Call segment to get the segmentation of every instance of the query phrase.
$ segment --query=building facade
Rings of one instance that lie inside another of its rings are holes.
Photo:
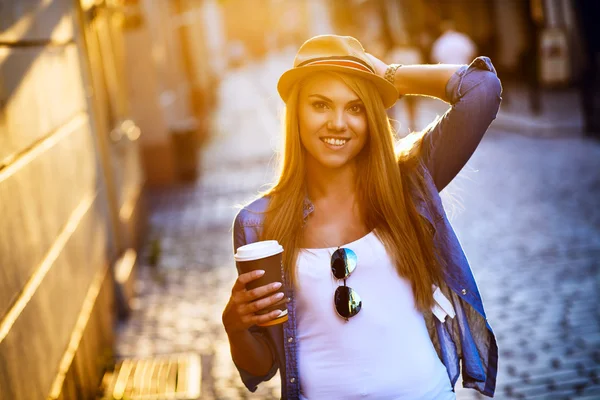
[[[0,3],[0,231],[0,398],[19,400],[50,398],[79,399],[94,398],[103,372],[112,362],[113,324],[117,300],[126,296],[126,288],[135,264],[139,222],[143,221],[142,190],[144,178],[139,162],[138,143],[141,129],[131,120],[124,70],[123,14],[117,1],[104,1],[100,7],[92,0],[8,0]]]

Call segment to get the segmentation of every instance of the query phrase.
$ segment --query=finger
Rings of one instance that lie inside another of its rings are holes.
[[[273,320],[279,317],[281,313],[281,310],[275,310],[267,314],[255,316],[255,324],[263,324]]]
[[[264,270],[256,270],[241,274],[240,274],[237,279],[232,290],[232,291],[236,291],[245,290],[245,286],[246,284],[263,276],[265,272]]]
[[[271,312],[263,315],[252,315],[245,316],[242,320],[245,324],[252,325],[263,324],[273,320],[279,317],[281,313],[281,310],[275,310]]]
[[[284,297],[283,293],[279,292],[272,295],[272,296],[249,303],[240,305],[238,309],[238,312],[243,315],[246,314],[252,314],[257,312],[278,302]]]
[[[242,296],[241,296],[245,302],[250,302],[263,297],[281,288],[282,284],[279,282],[275,282],[270,284],[266,285],[244,292]]]

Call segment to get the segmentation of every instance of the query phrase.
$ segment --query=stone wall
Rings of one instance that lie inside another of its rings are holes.
[[[84,75],[84,49],[77,37],[75,1],[9,0],[0,3],[0,399],[37,399],[55,397],[84,399],[92,397],[103,367],[97,363],[110,353],[112,337],[112,275],[108,271],[114,253],[111,222],[93,115],[90,111],[91,89]]]

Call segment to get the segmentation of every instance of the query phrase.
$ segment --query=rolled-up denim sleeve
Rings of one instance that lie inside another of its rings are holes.
[[[266,381],[270,380],[276,373],[278,369],[278,365],[277,361],[273,355],[276,354],[272,344],[271,343],[260,330],[262,328],[254,326],[249,329],[253,336],[267,344],[270,350],[273,357],[273,361],[271,369],[264,375],[258,376],[252,374],[241,368],[234,363],[240,375],[241,380],[249,391],[254,392],[256,391],[259,384]]]
[[[451,105],[450,109],[427,128],[423,136],[422,151],[423,161],[432,176],[439,192],[446,187],[465,165],[474,152],[491,123],[496,117],[501,101],[502,88],[491,60],[487,57],[477,57],[471,64],[460,67],[450,78],[446,87],[446,97]]]
[[[273,356],[276,354],[276,350],[270,340],[268,339],[263,331],[264,329],[257,326],[253,326],[248,329],[253,336],[267,345],[270,350],[271,356],[273,361],[271,369],[264,376],[256,376],[241,368],[234,362],[242,381],[249,391],[254,392],[257,390],[257,386],[262,382],[270,380],[276,373],[278,369],[278,364],[276,358]],[[234,253],[241,246],[247,244],[247,241],[242,222],[244,210],[239,212],[234,221],[233,228],[233,243]]]

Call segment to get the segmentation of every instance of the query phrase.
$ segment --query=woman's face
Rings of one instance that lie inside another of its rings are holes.
[[[305,83],[300,91],[298,105],[299,127],[301,141],[307,152],[307,162],[315,162],[326,168],[338,168],[351,163],[363,148],[368,138],[368,127],[365,106],[353,90],[337,77],[326,74],[316,74]]]

